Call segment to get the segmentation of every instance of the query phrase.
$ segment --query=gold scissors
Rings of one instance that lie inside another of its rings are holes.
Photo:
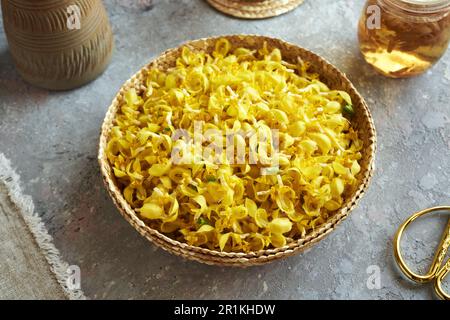
[[[407,266],[400,252],[400,243],[403,234],[408,225],[418,218],[433,212],[440,211],[450,211],[450,206],[441,206],[427,209],[416,213],[403,223],[398,230],[394,240],[394,252],[395,258],[402,272],[410,279],[418,283],[427,283],[433,281],[436,293],[442,300],[450,300],[450,295],[443,290],[442,283],[444,279],[450,274],[450,259],[447,260],[443,267],[441,267],[450,245],[450,218],[448,222],[441,241],[430,268],[426,275],[419,275],[410,270]]]

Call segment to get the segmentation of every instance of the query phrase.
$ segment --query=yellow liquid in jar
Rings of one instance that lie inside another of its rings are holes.
[[[450,14],[443,15],[438,19],[425,16],[419,17],[410,17],[389,12],[385,7],[380,7],[381,11],[381,23],[380,28],[368,28],[366,21],[369,17],[365,10],[359,24],[359,33],[360,48],[363,55],[368,63],[381,73],[387,76],[397,78],[414,76],[422,73],[431,67],[445,52],[448,46],[450,39]],[[377,0],[369,0],[367,6],[378,4]]]

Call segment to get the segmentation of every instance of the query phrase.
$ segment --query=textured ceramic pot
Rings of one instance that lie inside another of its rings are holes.
[[[82,85],[94,79],[104,71],[110,60],[113,47],[113,36],[106,11],[101,0],[1,0],[4,26],[10,49],[12,55],[18,70],[25,80],[37,86],[55,90],[62,90],[71,89]]]

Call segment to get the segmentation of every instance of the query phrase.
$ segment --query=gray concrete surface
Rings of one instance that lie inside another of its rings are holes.
[[[431,286],[416,286],[403,279],[393,263],[391,242],[397,226],[415,210],[434,205],[450,204],[450,57],[449,53],[430,71],[419,77],[407,80],[391,80],[378,75],[360,58],[355,28],[364,1],[334,0],[308,0],[295,11],[280,17],[261,21],[247,21],[230,18],[215,11],[202,0],[156,0],[151,8],[136,6],[136,1],[106,0],[116,39],[116,48],[111,65],[103,75],[94,82],[75,91],[56,93],[31,87],[20,78],[13,65],[3,30],[0,28],[0,151],[13,161],[21,175],[26,192],[33,197],[36,207],[66,260],[81,267],[83,291],[91,298],[153,299],[159,298],[342,299],[429,299],[434,297]],[[379,148],[377,158],[377,172],[370,189],[350,218],[325,240],[306,253],[265,266],[243,269],[230,269],[207,266],[183,260],[154,247],[144,239],[120,216],[103,188],[96,159],[99,129],[107,107],[120,85],[144,64],[164,50],[190,39],[230,33],[255,33],[279,37],[306,47],[324,56],[346,73],[369,103],[379,134]],[[408,260],[425,268],[434,250],[443,220],[432,219],[417,226],[405,247]],[[370,290],[367,285],[369,266],[378,266],[381,273],[381,289]]]

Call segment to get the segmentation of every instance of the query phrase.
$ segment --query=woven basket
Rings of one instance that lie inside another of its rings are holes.
[[[235,17],[247,19],[262,19],[281,15],[294,9],[301,4],[305,0],[206,0],[209,4],[218,10],[224,13]]]
[[[361,171],[357,177],[358,181],[356,191],[345,199],[343,207],[332,216],[323,224],[303,238],[294,241],[281,248],[263,250],[249,253],[240,253],[222,252],[193,246],[171,239],[158,231],[147,226],[125,200],[118,186],[105,152],[110,130],[113,125],[115,116],[124,100],[124,93],[134,87],[139,93],[143,88],[144,80],[149,69],[153,68],[166,69],[174,66],[176,58],[180,55],[182,47],[166,51],[155,60],[144,67],[123,85],[108,110],[102,127],[99,148],[99,161],[104,182],[108,191],[123,217],[142,235],[155,244],[167,251],[185,258],[209,264],[228,266],[238,266],[242,267],[263,264],[301,252],[322,239],[333,230],[340,222],[346,218],[366,191],[374,169],[373,165],[376,148],[376,132],[370,112],[364,100],[344,74],[324,59],[305,49],[278,39],[254,35],[232,35],[219,37],[228,39],[233,47],[245,47],[251,49],[260,48],[265,41],[269,47],[276,47],[281,50],[284,60],[295,63],[299,57],[311,63],[313,71],[320,73],[321,80],[333,89],[344,90],[349,93],[354,103],[355,115],[352,120],[352,125],[358,132],[364,146],[360,163]],[[208,38],[194,41],[184,44],[195,50],[213,51],[215,43],[219,38]]]

